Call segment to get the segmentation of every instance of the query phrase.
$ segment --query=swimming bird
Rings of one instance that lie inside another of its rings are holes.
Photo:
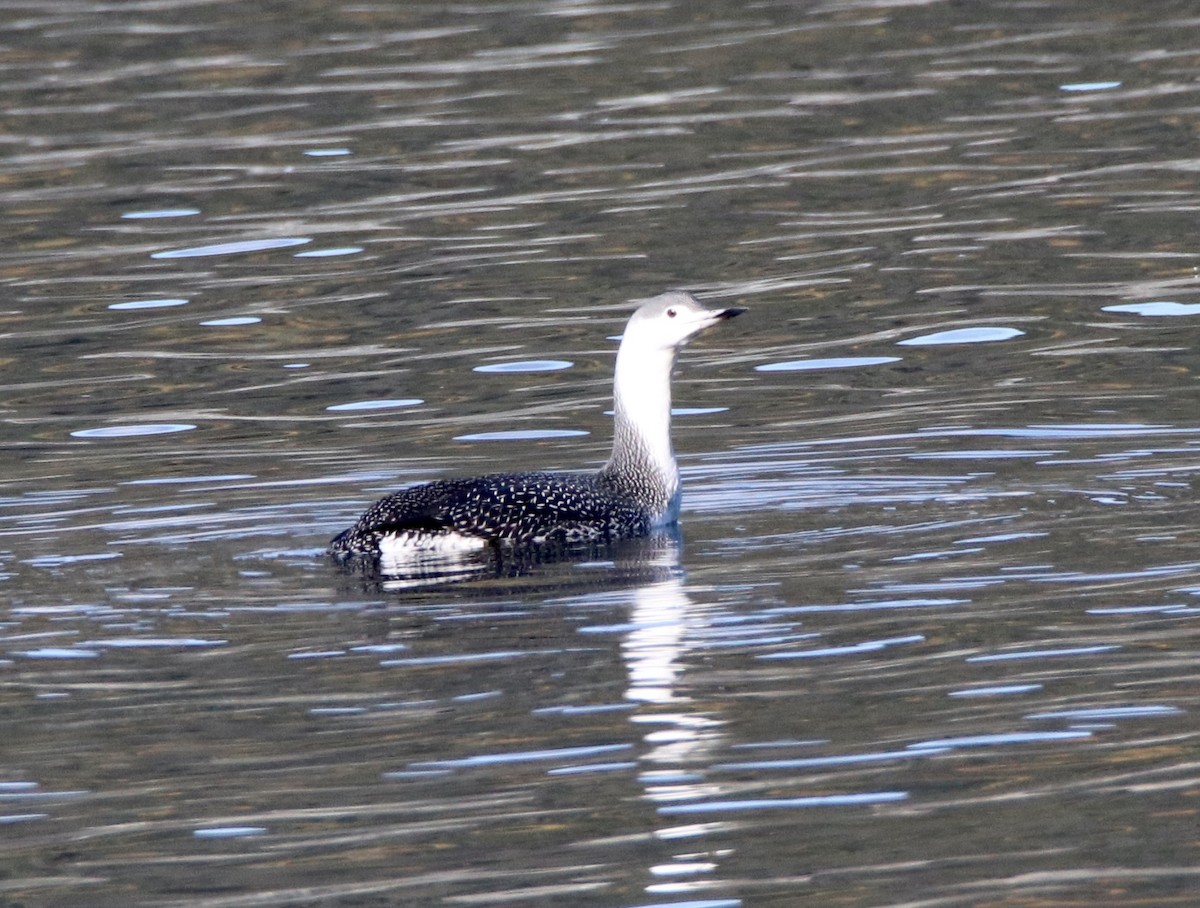
[[[431,481],[390,494],[371,505],[355,524],[333,539],[328,550],[332,555],[377,557],[394,564],[429,556],[464,554],[494,545],[566,544],[640,537],[677,522],[680,500],[680,477],[670,437],[670,377],[678,351],[695,335],[746,310],[741,308],[707,309],[686,291],[670,291],[644,301],[629,319],[618,350],[614,376],[614,437],[611,457],[598,472],[515,472]]]

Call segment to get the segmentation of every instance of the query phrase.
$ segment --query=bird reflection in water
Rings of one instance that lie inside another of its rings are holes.
[[[642,704],[631,716],[631,722],[639,729],[644,744],[639,775],[645,798],[657,807],[721,795],[720,787],[706,779],[706,770],[722,740],[722,720],[696,708],[691,697],[682,690],[686,651],[709,628],[708,613],[689,598],[681,572],[675,569],[670,576],[640,586],[634,590],[630,628],[621,645],[628,677],[627,699]],[[723,886],[714,876],[722,850],[691,844],[665,862],[647,868],[652,881],[645,888],[649,895],[675,897],[715,892]],[[703,839],[721,830],[723,823],[663,825],[655,830],[655,837],[663,843]],[[727,905],[741,904],[734,898]]]

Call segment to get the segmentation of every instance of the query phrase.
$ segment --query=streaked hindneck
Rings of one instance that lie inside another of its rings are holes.
[[[673,451],[670,432],[671,395],[670,376],[675,357],[673,351],[631,349],[624,346],[618,352],[614,382],[614,439],[612,457],[601,472],[640,497],[659,523],[670,523],[678,516],[679,474]]]

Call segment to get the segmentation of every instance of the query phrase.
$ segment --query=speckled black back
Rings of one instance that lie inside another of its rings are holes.
[[[638,537],[651,531],[650,510],[611,478],[600,474],[537,472],[529,473],[500,473],[471,478],[441,480],[404,489],[375,502],[356,524],[331,541],[330,552],[343,555],[378,555],[380,539],[388,535],[427,537],[454,534],[510,543],[561,542]]]

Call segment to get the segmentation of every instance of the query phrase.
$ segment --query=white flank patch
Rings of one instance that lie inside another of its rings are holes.
[[[431,577],[462,579],[487,568],[488,560],[480,555],[489,544],[481,538],[454,533],[428,534],[409,533],[388,535],[381,538],[379,566],[382,573],[392,578],[384,584],[385,589],[398,589],[421,585]],[[413,580],[397,579],[405,577],[417,578]]]
[[[405,533],[403,534],[389,534],[382,537],[379,543],[381,558],[389,561],[400,562],[431,556],[451,556],[479,552],[487,546],[487,541],[481,538],[454,533]]]

